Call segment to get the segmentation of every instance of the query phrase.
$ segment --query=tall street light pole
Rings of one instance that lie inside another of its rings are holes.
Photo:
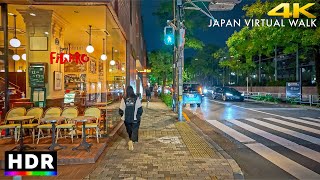
[[[178,78],[177,82],[178,98],[178,119],[179,121],[183,121],[182,111],[183,107],[183,100],[182,96],[183,90],[183,75],[184,55],[184,29],[182,13],[183,9],[183,4],[182,0],[177,0],[176,7],[177,11],[176,15],[177,23],[177,32],[176,34],[178,35],[177,52],[177,74]]]

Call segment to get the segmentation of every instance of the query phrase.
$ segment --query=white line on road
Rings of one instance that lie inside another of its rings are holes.
[[[246,146],[255,152],[274,164],[287,172],[298,179],[320,179],[320,175],[301,165],[284,156],[273,150],[259,143],[254,143],[256,144],[245,144]]]
[[[320,145],[320,139],[315,137],[311,136],[295,131],[278,126],[265,122],[252,118],[247,118],[249,119],[244,119],[246,120],[262,126],[264,126],[270,129],[287,134],[292,136],[298,138],[308,141],[312,143]]]
[[[267,119],[267,120],[282,124],[288,126],[303,130],[317,134],[319,134],[320,136],[320,130],[319,130],[312,128],[301,125],[300,125],[293,123],[289,122],[274,118],[265,118],[263,119]]]
[[[290,110],[294,110],[292,111],[301,110],[306,110],[308,109],[296,108],[252,108],[250,109],[259,110],[287,110],[285,111]]]
[[[225,105],[229,105],[243,109],[252,111],[265,114],[274,116],[284,118],[285,118],[287,117],[271,113],[261,111],[251,108],[242,107],[237,105],[227,103],[221,102],[214,100],[209,100],[216,103]]]
[[[230,122],[246,130],[256,134],[267,139],[294,151],[298,153],[315,161],[320,163],[320,153],[311,149],[305,147],[300,145],[281,137],[274,135],[270,133],[254,127],[244,123],[237,120],[227,120]]]
[[[207,120],[208,122],[214,126],[230,136],[238,141],[242,143],[251,142],[255,142],[255,140],[247,136],[242,134],[235,130],[223,124],[216,120]]]
[[[297,122],[298,122],[310,125],[320,127],[320,123],[313,122],[307,121],[301,119],[290,117],[285,117],[283,116],[282,118]]]
[[[239,108],[248,110],[261,113],[274,116],[281,117],[283,116],[275,114],[274,114],[261,111],[256,110],[251,108],[247,108],[236,105],[231,104],[231,106],[238,107]],[[226,103],[225,103],[213,100],[210,100],[210,101],[221,104],[228,105],[230,104]]]
[[[303,119],[315,121],[320,122],[320,117],[319,119],[307,117],[300,117]]]

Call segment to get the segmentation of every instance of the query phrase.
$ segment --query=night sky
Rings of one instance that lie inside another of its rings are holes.
[[[146,42],[147,46],[147,50],[150,51],[160,49],[164,45],[162,37],[163,35],[163,29],[166,24],[160,24],[157,16],[151,15],[159,6],[162,0],[142,0],[142,12],[144,27],[144,35]],[[212,44],[217,46],[222,47],[226,46],[226,41],[230,35],[232,35],[234,31],[238,30],[239,32],[240,28],[234,28],[228,27],[229,28],[216,27],[212,28],[207,27],[206,31],[201,31],[197,32],[197,37],[202,40],[206,44]],[[238,19],[244,16],[244,11],[242,11],[243,6],[255,2],[254,0],[246,0],[237,5],[232,11],[218,12],[211,12],[215,19]],[[208,22],[209,26],[209,18],[204,18],[203,21]],[[186,52],[186,56],[191,53]]]

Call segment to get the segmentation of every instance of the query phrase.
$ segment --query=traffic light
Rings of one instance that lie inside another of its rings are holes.
[[[164,29],[164,43],[167,45],[174,45],[175,39],[174,35],[174,31],[173,27],[169,26],[166,26]]]

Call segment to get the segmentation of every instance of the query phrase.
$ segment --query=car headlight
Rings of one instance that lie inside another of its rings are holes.
[[[204,93],[207,93],[208,92],[207,89],[204,89]]]
[[[244,96],[244,93],[242,93],[241,96]]]
[[[234,95],[230,93],[226,93],[226,96],[232,96]]]

